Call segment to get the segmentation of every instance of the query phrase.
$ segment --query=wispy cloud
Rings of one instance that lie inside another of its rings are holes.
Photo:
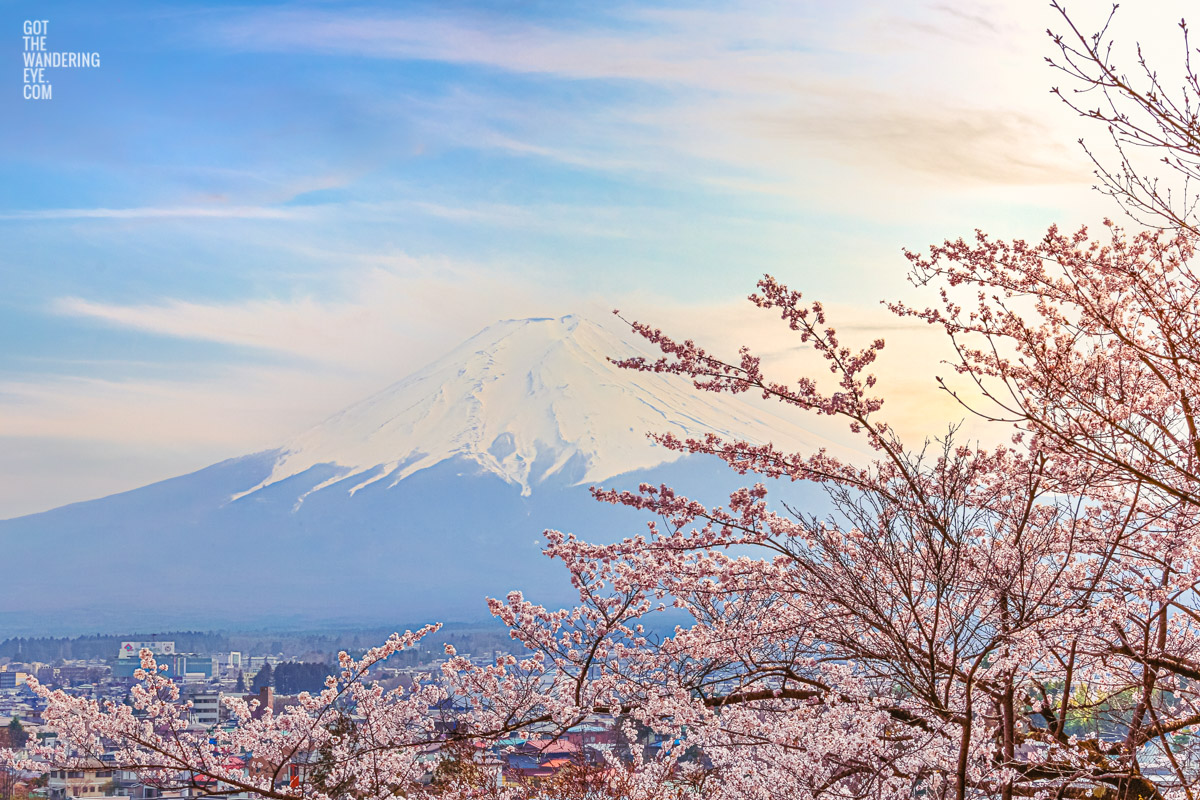
[[[294,219],[307,213],[301,208],[285,208],[261,206],[193,206],[185,207],[90,208],[70,208],[0,211],[0,220],[119,219],[200,218],[280,219]]]
[[[523,22],[479,13],[436,16],[400,12],[275,9],[227,17],[204,32],[223,47],[260,52],[302,52],[444,62],[568,80],[622,81],[653,86],[665,93],[650,101],[634,99],[598,110],[540,108],[528,127],[512,120],[469,131],[469,146],[495,148],[590,169],[624,171],[678,171],[680,157],[750,170],[756,174],[784,174],[799,187],[815,159],[831,159],[881,173],[920,174],[938,181],[1013,185],[1086,182],[1090,173],[1069,145],[1076,136],[1059,136],[1042,112],[1052,103],[1002,89],[980,93],[990,71],[1027,79],[1041,66],[1039,24],[1015,4],[984,5],[970,13],[945,5],[897,4],[887,14],[865,3],[836,8],[818,3],[762,4],[736,11],[687,8],[625,10],[584,25]],[[751,175],[730,176],[701,169],[691,173],[702,181],[752,181]],[[562,124],[546,125],[546,116],[562,115]],[[1015,52],[1011,41],[1029,39]],[[586,117],[573,123],[566,117],[581,113]]]
[[[440,269],[415,259],[396,257],[408,270],[371,268],[348,280],[349,291],[337,300],[312,297],[246,302],[202,303],[173,300],[135,306],[99,303],[78,298],[63,298],[55,303],[54,311],[154,334],[261,349],[303,360],[309,365],[268,367],[265,373],[287,375],[267,401],[260,393],[266,385],[256,379],[246,403],[266,408],[270,402],[295,403],[285,398],[306,375],[313,386],[363,387],[386,384],[420,367],[478,329],[477,320],[576,313],[604,319],[615,303],[626,313],[684,336],[697,336],[701,344],[733,357],[737,344],[750,343],[785,380],[800,375],[827,375],[827,365],[808,351],[778,319],[741,301],[703,306],[667,301],[633,292],[601,301],[571,296],[471,265],[439,262]],[[948,398],[939,397],[933,380],[940,360],[952,354],[930,326],[903,321],[876,307],[826,304],[831,318],[851,345],[864,345],[881,334],[891,343],[877,366],[894,408],[893,423],[914,435],[927,436],[931,407],[958,417]],[[195,380],[191,378],[148,382],[72,381],[67,396],[94,395],[98,408],[125,392],[144,392],[148,398],[194,396]],[[245,382],[250,373],[236,368],[200,395],[215,391],[231,397],[239,392],[230,382]],[[61,384],[59,389],[41,387],[40,405],[60,392]],[[441,312],[448,300],[461,313],[450,317]],[[29,395],[35,389],[27,384],[17,394]],[[823,431],[824,435],[843,438],[845,432]],[[12,383],[0,390],[15,391]],[[315,395],[328,396],[328,388]]]
[[[900,106],[889,98],[856,91],[857,103],[839,102],[835,107],[822,109],[813,105],[784,110],[762,111],[745,116],[746,126],[755,137],[776,143],[780,147],[817,149],[839,160],[853,161],[866,169],[887,170],[897,166],[942,181],[1008,185],[1080,183],[1088,179],[1089,173],[1065,144],[1058,141],[1046,123],[1027,114],[1004,109],[943,108],[931,114],[927,109]]]
[[[217,23],[208,33],[228,47],[255,52],[318,52],[392,59],[421,60],[476,64],[519,73],[552,75],[577,79],[621,79],[706,87],[732,87],[737,78],[722,71],[729,59],[714,62],[716,45],[745,29],[752,15],[730,14],[719,19],[729,24],[721,31],[714,25],[705,30],[696,25],[682,26],[678,17],[664,33],[609,29],[572,30],[527,23],[481,14],[438,17],[376,12],[279,9],[246,13]],[[736,57],[743,65],[768,79],[778,81],[780,62],[767,62],[757,47]],[[805,23],[805,15],[787,14],[792,25]],[[778,34],[775,44],[783,44],[784,35]],[[719,22],[705,15],[704,21]]]
[[[107,303],[71,296],[56,298],[49,307],[51,313],[96,321],[110,326],[164,336],[272,352],[343,374],[390,377],[389,370],[414,369],[434,356],[444,343],[467,337],[495,318],[500,307],[509,315],[541,316],[572,304],[563,294],[529,280],[514,278],[498,268],[440,258],[419,259],[396,254],[371,256],[345,255],[345,260],[369,262],[345,269],[337,288],[325,295],[303,294],[292,297],[210,302],[175,299],[136,304]],[[455,307],[455,314],[445,314],[447,304]]]

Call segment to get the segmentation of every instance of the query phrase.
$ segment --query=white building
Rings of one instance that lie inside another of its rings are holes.
[[[207,729],[216,726],[220,721],[220,711],[222,694],[218,692],[200,692],[189,696],[192,705],[188,717],[190,727]]]

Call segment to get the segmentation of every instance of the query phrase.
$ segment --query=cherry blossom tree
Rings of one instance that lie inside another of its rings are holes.
[[[1179,59],[1164,72],[1139,42],[1129,53],[1123,53],[1113,33],[1118,9],[1116,3],[1099,29],[1090,33],[1076,23],[1059,0],[1050,3],[1062,18],[1062,29],[1047,31],[1058,54],[1046,61],[1072,83],[1065,89],[1052,89],[1065,103],[1083,117],[1103,124],[1108,140],[1108,155],[1080,140],[1096,171],[1097,189],[1117,200],[1123,211],[1144,225],[1169,230],[1184,228],[1196,232],[1200,182],[1200,78],[1191,61],[1192,47],[1186,20],[1179,21]]]
[[[788,385],[768,378],[750,351],[729,362],[643,325],[634,327],[665,353],[655,362],[632,358],[625,367],[686,375],[702,390],[758,393],[806,411],[845,418],[880,456],[865,468],[821,454],[796,454],[740,441],[656,439],[665,447],[719,456],[738,471],[824,484],[838,511],[826,520],[773,512],[761,485],[734,495],[726,508],[710,508],[658,486],[632,493],[598,492],[600,498],[656,512],[663,520],[648,536],[598,548],[557,535],[550,545],[591,592],[603,585],[639,598],[647,593],[686,609],[697,624],[654,648],[623,654],[622,668],[654,719],[682,722],[723,774],[720,787],[731,796],[1025,796],[1030,795],[1148,797],[1192,791],[1196,755],[1181,734],[1200,721],[1189,681],[1195,644],[1192,512],[1168,492],[1156,494],[1066,436],[1019,430],[1014,447],[987,450],[954,444],[954,435],[913,450],[878,418],[883,404],[866,373],[883,342],[856,352],[842,345],[820,308],[767,277],[752,301],[774,311],[828,361],[839,385],[825,393],[808,377]],[[948,327],[964,357],[958,368],[998,398],[988,380],[1005,375],[1012,393],[1036,391],[1072,382],[1080,394],[1097,382],[1068,368],[1065,356],[1028,366],[1029,351],[1049,342],[1125,374],[1101,333],[1072,331],[1080,320],[1047,313],[1039,326],[1014,318],[997,328],[980,329],[1008,299],[985,294],[968,314],[948,298],[942,311],[909,312]],[[941,268],[971,269],[997,262],[994,250],[954,251],[947,246],[914,261],[918,280]],[[1086,285],[1104,267],[1099,246],[1086,248],[1073,279],[1094,304],[1125,287]],[[969,348],[953,320],[959,320],[991,347]],[[979,280],[956,273],[943,275],[946,286],[979,285]],[[766,551],[770,558],[735,557],[728,550]],[[1128,410],[1096,426],[1130,424]],[[1024,332],[1017,343],[1002,341],[997,331]],[[1161,403],[1152,411],[1161,428],[1168,419]],[[1044,393],[1030,406],[1044,412],[1049,400]],[[1034,292],[1034,314],[1047,310]],[[1095,393],[1081,407],[1096,408]]]
[[[948,244],[914,259],[914,277],[946,284],[942,307],[899,311],[944,326],[959,346],[959,371],[1007,409],[1019,431],[1012,446],[986,449],[957,442],[955,432],[912,449],[881,418],[883,403],[868,372],[883,342],[856,351],[842,344],[821,306],[767,277],[751,299],[827,360],[836,385],[825,390],[808,377],[787,384],[768,376],[748,349],[729,361],[638,323],[633,327],[664,353],[659,360],[627,359],[622,367],[683,375],[703,391],[755,392],[803,412],[842,418],[877,455],[871,463],[854,464],[825,453],[788,453],[769,444],[656,435],[662,447],[719,457],[739,472],[774,480],[807,480],[827,488],[835,513],[816,519],[771,503],[763,482],[735,492],[724,506],[709,506],[660,485],[629,492],[596,489],[597,499],[636,507],[656,516],[645,534],[604,546],[549,531],[547,552],[567,566],[581,597],[574,609],[548,610],[515,593],[490,607],[530,652],[479,668],[451,652],[439,675],[406,691],[384,693],[367,680],[368,668],[434,630],[396,636],[358,660],[346,656],[325,690],[275,715],[232,700],[235,729],[190,733],[175,684],[159,674],[148,651],[132,707],[102,704],[37,687],[61,742],[32,751],[52,763],[119,764],[156,783],[211,794],[245,792],[264,797],[486,796],[520,789],[430,780],[429,758],[455,744],[485,745],[532,726],[561,732],[601,711],[656,733],[660,746],[613,765],[613,796],[662,798],[699,785],[707,797],[845,797],[1190,796],[1198,760],[1189,733],[1198,721],[1193,507],[1188,481],[1187,392],[1150,391],[1164,376],[1145,309],[1111,308],[1136,296],[1119,277],[1145,282],[1167,242],[1152,234],[1100,247],[1080,235],[1047,237],[1038,247]],[[1077,294],[1055,294],[1042,275],[1027,292],[1036,325],[1015,312],[1024,283],[992,284],[1023,265],[1027,282],[1049,263],[1072,272],[1059,283]],[[1092,307],[1111,321],[1133,313],[1138,340],[1119,346],[1086,310]],[[987,285],[993,290],[969,313],[949,299],[953,288]],[[653,636],[655,615],[682,610],[689,621],[664,637]],[[1192,254],[1178,237],[1170,244],[1182,264]],[[992,343],[990,348],[968,346],[969,336]],[[1079,301],[1069,313],[1054,303]]]
[[[663,486],[593,490],[598,500],[639,509],[649,517],[645,531],[608,545],[549,530],[546,552],[567,568],[580,599],[573,608],[547,609],[518,592],[487,602],[527,652],[480,668],[452,651],[435,675],[387,693],[371,680],[371,668],[436,631],[436,626],[396,636],[357,659],[345,654],[326,688],[279,712],[229,700],[234,726],[201,732],[188,728],[186,704],[146,650],[130,706],[68,696],[30,681],[59,740],[31,746],[18,767],[121,768],[154,785],[214,796],[241,794],[269,798],[509,797],[734,798],[1183,798],[1193,800],[1200,784],[1200,429],[1200,304],[1195,235],[1186,214],[1138,184],[1116,184],[1160,222],[1156,231],[1049,232],[1039,241],[955,240],[909,255],[913,282],[933,295],[928,307],[892,304],[894,313],[944,330],[957,354],[943,388],[1009,438],[997,448],[966,441],[953,424],[929,440],[907,443],[885,419],[885,396],[870,372],[885,342],[858,348],[843,342],[822,306],[768,276],[749,299],[824,360],[829,375],[784,379],[746,347],[726,358],[639,322],[629,324],[662,355],[619,360],[626,369],[676,375],[702,391],[757,395],[790,411],[843,421],[869,456],[847,460],[824,451],[792,453],[769,443],[653,435],[665,449],[722,460],[748,483],[716,505]],[[561,734],[599,714],[618,720],[626,744],[543,783],[501,782],[496,759],[513,733]],[[1138,94],[1105,55],[1106,29],[1092,38],[1077,31],[1063,11],[1070,33],[1055,38],[1077,80],[1093,80],[1161,121],[1192,114],[1156,92]],[[832,511],[818,516],[787,505],[789,483],[809,481],[827,492]],[[1149,144],[1167,150],[1174,170],[1200,154],[1195,138],[1177,126]],[[1093,116],[1112,125],[1119,147],[1142,130],[1125,111]]]

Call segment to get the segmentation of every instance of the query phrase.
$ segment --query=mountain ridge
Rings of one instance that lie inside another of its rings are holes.
[[[418,471],[450,458],[463,457],[530,494],[535,486],[557,476],[573,486],[677,459],[679,455],[645,440],[647,431],[670,431],[684,438],[712,431],[761,442],[764,427],[800,446],[815,447],[814,436],[740,400],[696,391],[676,377],[620,369],[609,358],[653,354],[638,340],[621,336],[595,322],[576,315],[504,320],[488,326],[436,361],[319,423],[276,448],[283,452],[270,476],[232,501],[320,464],[336,465],[339,473],[309,491],[318,492],[347,477],[360,476],[362,481],[346,489],[352,495],[373,482],[386,480],[391,487]]]
[[[352,619],[381,624],[398,619],[476,620],[487,616],[483,598],[519,589],[546,604],[570,604],[576,597],[563,568],[541,556],[542,530],[555,527],[595,541],[619,539],[645,528],[644,513],[594,501],[588,483],[632,489],[642,482],[677,485],[699,500],[721,504],[745,480],[714,458],[678,455],[646,439],[647,430],[699,436],[709,430],[804,449],[825,444],[802,428],[740,399],[696,391],[684,378],[618,369],[608,358],[647,354],[645,349],[579,317],[514,320],[489,327],[416,373],[345,409],[281,445],[114,495],[0,522],[7,600],[0,607],[0,632],[103,624],[108,627],[154,618],[226,626],[283,618],[312,621]],[[815,487],[794,487],[791,498],[819,496]]]

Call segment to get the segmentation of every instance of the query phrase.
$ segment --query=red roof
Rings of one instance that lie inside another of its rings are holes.
[[[555,740],[547,738],[538,738],[528,740],[527,745],[541,752],[564,753],[577,753],[581,751],[579,745],[564,739]]]

